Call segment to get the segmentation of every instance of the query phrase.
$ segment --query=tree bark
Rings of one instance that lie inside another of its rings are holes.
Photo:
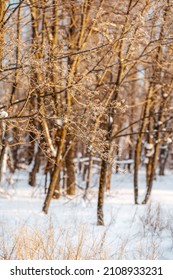
[[[167,161],[169,154],[170,148],[169,144],[165,143],[165,145],[163,143],[163,147],[162,145],[160,149],[159,160],[159,174],[160,176],[164,176],[165,174],[165,170]],[[165,146],[167,147],[165,149],[164,145]]]
[[[4,25],[3,27],[4,20],[4,16],[6,4],[7,1],[3,0],[5,1],[1,0],[0,3],[0,69],[2,69],[3,54],[4,44]]]
[[[38,173],[41,162],[41,150],[39,147],[38,150],[35,156],[35,159],[34,164],[32,170],[29,175],[29,185],[31,185],[33,187],[37,186],[36,185],[36,174]]]
[[[68,151],[65,157],[66,174],[67,176],[67,187],[66,185],[67,190],[67,194],[70,195],[75,195],[75,176],[74,159],[74,143],[71,143],[71,141],[73,141],[70,136],[71,135],[67,135],[66,142],[66,150]]]
[[[100,178],[99,187],[98,196],[97,213],[97,225],[102,226],[104,225],[104,216],[103,212],[104,198],[104,193],[106,177],[107,165],[106,161],[104,160],[102,160],[101,169]]]
[[[60,143],[59,148],[58,148],[56,157],[55,162],[54,169],[51,177],[51,181],[49,187],[48,192],[45,199],[43,207],[43,211],[46,215],[48,212],[49,207],[52,197],[53,197],[59,175],[62,165],[62,153],[65,145],[65,141],[67,132],[67,128],[65,123],[64,126],[62,128]]]
[[[153,93],[152,91],[152,87],[150,87],[148,91],[147,98],[146,96],[146,101],[143,114],[141,118],[141,126],[139,132],[139,134],[137,140],[135,149],[134,166],[134,203],[137,204],[138,204],[138,177],[140,162],[141,152],[142,146],[143,134],[145,131],[145,130],[147,123],[147,119],[149,112],[151,102],[151,98]]]
[[[90,186],[90,182],[92,174],[92,168],[93,164],[92,153],[93,152],[89,151],[89,160],[88,171],[87,175],[86,182],[85,192],[83,198],[85,199],[87,198],[87,194]]]

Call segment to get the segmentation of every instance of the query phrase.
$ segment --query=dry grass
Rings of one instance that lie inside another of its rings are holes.
[[[46,231],[42,231],[41,229],[36,227],[32,228],[28,226],[21,226],[13,236],[13,238],[11,233],[11,240],[5,241],[4,234],[1,239],[1,244],[0,259],[7,260],[13,259],[18,260],[52,260],[57,259],[68,260],[103,259],[107,259],[107,255],[102,241],[104,238],[103,234],[102,236],[96,240],[89,242],[85,231],[85,227],[81,227],[77,235],[77,237],[73,237],[74,234],[71,228],[65,228],[55,229],[52,223],[50,223]]]
[[[165,213],[159,204],[155,205],[149,204],[142,213],[146,213],[140,216],[137,211],[131,220],[130,227],[131,228],[137,229],[137,231],[133,230],[120,235],[117,234],[114,227],[118,220],[114,221],[107,227],[95,227],[95,233],[93,236],[92,233],[91,226],[84,225],[78,226],[77,225],[62,227],[58,227],[50,220],[47,226],[34,226],[32,227],[26,224],[17,229],[16,232],[10,231],[6,229],[1,236],[0,241],[0,259],[7,260],[13,259],[18,260],[56,260],[81,260],[130,259],[145,259],[152,260],[161,258],[173,249],[173,235],[172,216]]]

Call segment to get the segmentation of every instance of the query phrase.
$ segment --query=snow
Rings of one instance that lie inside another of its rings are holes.
[[[154,147],[152,150],[147,152],[146,154],[146,158],[147,156],[148,158],[153,156],[154,152]]]
[[[90,189],[86,201],[83,200],[85,182],[78,175],[77,182],[80,188],[77,188],[77,194],[72,197],[62,195],[59,200],[52,200],[48,215],[44,215],[41,211],[45,195],[44,192],[44,176],[40,173],[37,178],[37,187],[33,188],[26,184],[28,174],[28,170],[20,170],[14,174],[14,185],[12,189],[5,182],[0,192],[0,224],[1,240],[5,237],[6,244],[12,247],[12,240],[18,230],[27,226],[31,229],[39,229],[43,234],[44,238],[50,234],[49,229],[50,223],[53,227],[52,235],[59,235],[59,246],[66,243],[61,239],[67,237],[71,240],[70,246],[77,244],[83,235],[83,249],[94,253],[94,259],[106,258],[111,259],[173,259],[173,228],[172,224],[173,212],[173,175],[170,171],[166,176],[157,176],[149,205],[134,205],[133,200],[133,174],[112,174],[111,191],[105,192],[104,205],[104,214],[105,226],[97,226],[97,202],[98,180],[97,169],[93,175]],[[141,169],[139,187],[140,185],[139,203],[145,195],[145,171]],[[106,251],[106,257],[102,254]],[[63,232],[63,238],[60,232]],[[58,255],[57,258],[63,258]]]
[[[132,159],[128,159],[126,160],[122,160],[118,161],[120,160],[115,160],[114,163],[121,164],[133,164],[134,162],[134,160]]]
[[[147,157],[145,157],[143,161],[144,164],[148,164],[149,162],[149,158]]]
[[[169,144],[172,143],[172,139],[168,137],[167,140],[168,145]]]
[[[153,148],[153,144],[151,143],[149,143],[145,142],[145,148],[149,150]]]
[[[58,126],[62,127],[64,122],[63,119],[57,119],[56,121]]]
[[[0,118],[4,118],[8,117],[8,113],[5,111],[0,111]]]

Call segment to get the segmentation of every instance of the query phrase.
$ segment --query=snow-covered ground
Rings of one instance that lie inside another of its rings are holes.
[[[111,191],[105,193],[104,208],[104,214],[105,226],[97,226],[97,195],[98,187],[97,174],[94,175],[92,181],[87,200],[83,200],[83,192],[82,188],[77,188],[77,195],[73,197],[61,196],[60,200],[52,200],[48,215],[45,215],[41,212],[44,199],[44,175],[39,175],[37,179],[37,187],[33,188],[27,185],[28,174],[27,170],[17,171],[14,177],[14,185],[13,189],[5,182],[0,193],[0,225],[1,241],[0,258],[25,258],[23,259],[32,258],[48,258],[52,259],[56,258],[101,259],[173,259],[173,225],[172,221],[173,217],[173,174],[169,171],[167,175],[162,177],[158,176],[155,182],[150,202],[148,205],[134,205],[133,200],[133,175],[128,173],[124,174],[113,174]],[[140,175],[140,192],[141,200],[145,190],[145,172],[141,170]],[[78,177],[78,184],[83,188],[85,183]],[[34,253],[31,255],[31,246]],[[45,253],[47,246],[49,252]],[[45,246],[40,246],[41,241]]]

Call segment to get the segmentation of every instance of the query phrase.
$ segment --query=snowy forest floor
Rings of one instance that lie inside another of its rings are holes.
[[[61,196],[59,200],[52,200],[48,215],[44,215],[41,211],[44,199],[44,176],[39,174],[37,180],[37,187],[34,188],[27,185],[28,170],[18,170],[14,176],[14,183],[13,188],[4,183],[0,192],[0,259],[92,259],[173,259],[173,184],[173,173],[168,170],[166,175],[161,177],[157,176],[150,201],[149,205],[134,205],[133,200],[133,174],[113,174],[112,181],[111,191],[105,193],[104,208],[104,214],[105,226],[97,226],[97,205],[98,177],[97,173],[94,174],[92,180],[87,200],[83,201],[84,188],[85,182],[82,182],[79,175],[77,179],[78,185],[82,187],[77,189],[77,193],[74,197]],[[141,200],[145,190],[145,173],[142,169],[140,172],[140,192]]]

